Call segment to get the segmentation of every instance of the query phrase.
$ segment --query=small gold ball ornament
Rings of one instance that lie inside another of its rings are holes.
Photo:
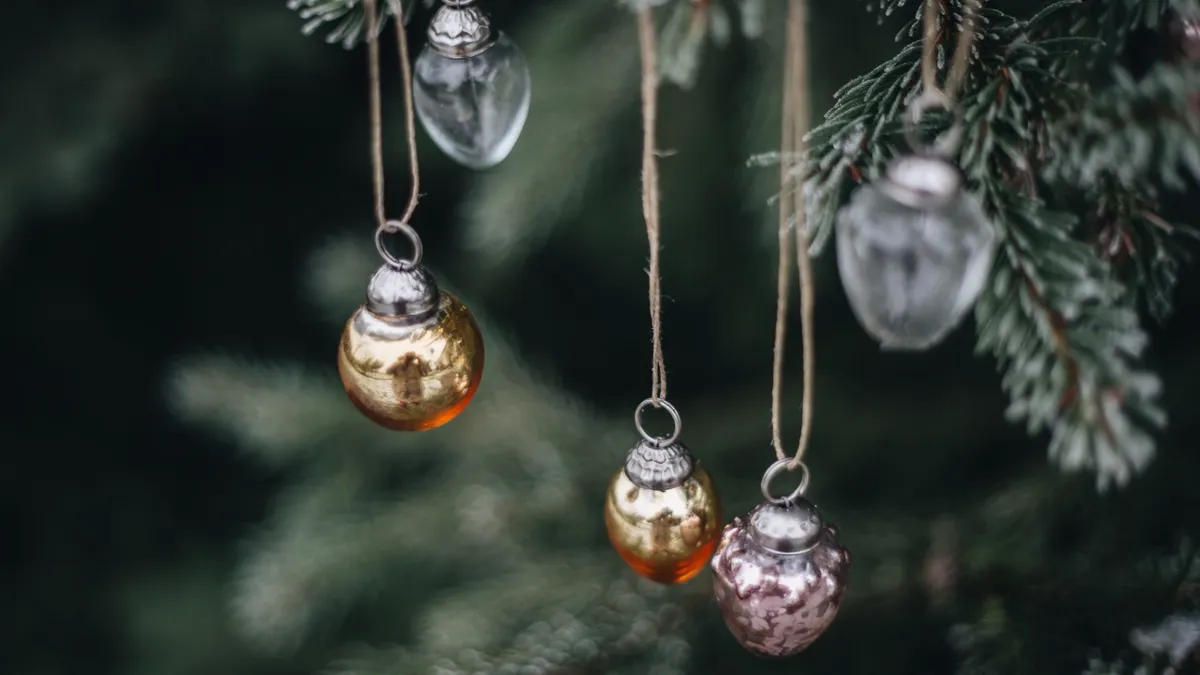
[[[452,420],[466,408],[479,387],[484,365],[484,347],[481,332],[466,306],[454,296],[439,289],[433,276],[417,262],[400,262],[385,254],[387,262],[375,272],[368,286],[367,300],[347,322],[341,339],[338,356],[339,373],[351,402],[367,417],[385,428],[401,431],[418,431],[436,428]]]
[[[647,400],[636,410],[635,421],[644,438],[630,450],[624,466],[611,479],[606,496],[605,521],[610,541],[623,560],[639,575],[659,583],[674,584],[690,580],[706,566],[715,547],[722,523],[720,499],[710,475],[699,465],[685,446],[677,441],[680,419],[676,410],[665,401],[658,401],[672,416],[677,426],[671,437],[650,437],[641,429],[641,412],[654,401]]]

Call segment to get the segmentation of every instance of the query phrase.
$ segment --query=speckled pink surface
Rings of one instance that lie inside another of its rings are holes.
[[[781,657],[798,653],[810,645],[830,626],[838,612],[848,580],[850,552],[838,544],[835,528],[826,525],[817,546],[803,553],[781,554],[763,548],[752,539],[746,524],[749,519],[736,518],[724,530],[711,563],[713,573],[715,597],[727,625],[737,640],[747,649],[762,656]]]

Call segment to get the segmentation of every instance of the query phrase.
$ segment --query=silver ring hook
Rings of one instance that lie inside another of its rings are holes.
[[[763,496],[770,502],[781,505],[789,504],[802,497],[808,486],[810,478],[810,473],[807,465],[802,462],[797,466],[802,470],[802,476],[800,484],[789,496],[781,498],[772,496],[770,489],[770,483],[780,472],[788,468],[794,462],[790,457],[774,462],[765,472],[760,485]]]
[[[391,220],[386,222],[384,226],[377,228],[375,234],[375,245],[378,252],[388,265],[399,270],[408,270],[419,266],[423,257],[423,247],[419,235],[410,224],[399,221]],[[383,241],[383,234],[395,232],[403,233],[409,240],[413,248],[412,254],[408,260],[402,260],[392,255],[387,249]]]
[[[904,119],[904,135],[913,151],[929,153],[945,157],[954,153],[958,148],[964,132],[964,122],[961,108],[943,91],[939,89],[924,90],[911,101]],[[939,108],[950,113],[955,117],[951,127],[929,143],[925,143],[918,134],[918,127],[925,113]]]
[[[678,440],[681,432],[681,417],[676,408],[664,399],[645,399],[635,410],[634,419],[637,430],[646,441],[661,446],[667,446]],[[653,437],[646,432],[642,424],[642,414],[646,407],[652,405],[663,408],[670,414],[674,424],[673,433],[667,437]]]

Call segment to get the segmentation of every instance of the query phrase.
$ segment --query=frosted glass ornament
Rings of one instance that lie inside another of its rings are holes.
[[[528,115],[531,97],[531,78],[525,58],[515,43],[502,32],[492,32],[486,15],[468,1],[456,0],[440,8],[431,23],[428,33],[429,41],[416,60],[414,68],[414,106],[425,130],[443,152],[466,167],[478,170],[494,167],[509,155],[519,138]]]
[[[836,231],[839,273],[852,310],[864,329],[889,350],[925,350],[940,342],[960,322],[975,303],[986,284],[994,256],[997,235],[978,198],[964,189],[962,176],[956,166],[935,155],[918,154],[898,158],[888,168],[883,179],[860,188],[837,216]]]

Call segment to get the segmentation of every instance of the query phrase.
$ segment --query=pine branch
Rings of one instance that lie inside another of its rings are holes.
[[[674,5],[663,28],[658,42],[660,71],[662,78],[684,88],[692,86],[699,71],[703,48],[712,29],[724,23],[724,32],[727,38],[728,18],[722,5],[706,0],[701,2],[680,2]]]
[[[663,79],[685,89],[693,86],[701,65],[703,50],[709,40],[721,47],[728,45],[734,32],[734,18],[725,2],[718,0],[686,0],[675,3],[663,28],[659,43],[659,54],[660,69]],[[753,39],[763,36],[766,9],[764,0],[736,0],[733,9],[738,15],[738,26],[743,37]]]
[[[329,32],[324,39],[329,44],[340,43],[343,48],[348,50],[357,46],[363,39],[365,32],[365,13],[360,0],[288,0],[287,5],[288,9],[296,11],[304,22],[301,30],[304,35],[312,35],[319,30],[328,28]],[[380,11],[379,31],[381,31],[395,15],[395,3],[382,1]],[[432,7],[436,0],[410,0],[404,3],[404,24],[409,24],[418,1],[426,8]]]
[[[1183,238],[1200,239],[1200,231],[1192,227],[1170,223],[1158,215],[1158,206],[1152,199],[1108,179],[1103,185],[1087,194],[1085,201],[1093,206],[1092,227],[1100,251],[1127,285],[1138,293],[1139,300],[1156,320],[1164,323],[1172,311],[1172,295],[1182,265],[1191,260],[1191,253],[1184,245]]]
[[[334,665],[336,675],[399,675],[429,672],[450,674],[487,673],[683,673],[690,659],[685,609],[704,603],[696,593],[668,600],[668,589],[642,581],[630,582],[624,573],[589,556],[576,559],[558,556],[557,564],[532,566],[516,573],[466,587],[423,618],[420,648],[365,651]]]
[[[810,149],[807,156],[792,170],[807,177],[804,187],[813,252],[820,252],[830,237],[838,209],[844,201],[848,181],[858,183],[875,176],[884,164],[898,153],[903,142],[899,117],[920,86],[920,16],[916,17],[900,30],[896,40],[910,39],[893,58],[861,76],[852,79],[834,94],[835,103],[806,138]],[[988,126],[992,122],[993,104],[1002,105],[1005,99],[995,97],[1007,81],[1027,74],[1055,93],[1036,103],[1050,103],[1055,111],[1063,108],[1063,98],[1076,89],[1059,79],[1048,68],[1054,60],[1073,53],[1088,41],[1079,38],[1051,36],[1032,37],[1042,25],[1023,21],[999,10],[985,9],[978,17],[980,26],[962,103],[967,124],[982,124],[981,133],[967,136],[983,142],[973,150],[989,158],[996,139]],[[1020,142],[1032,140],[1025,124],[1025,109],[1009,106]],[[1050,22],[1055,12],[1074,5],[1080,0],[1062,0],[1043,9],[1037,16],[1039,22]],[[927,122],[925,131],[932,133],[945,128],[946,119]],[[1010,143],[998,147],[1012,155],[1015,147]],[[964,153],[964,166],[971,158],[969,146]]]
[[[686,89],[694,85],[702,60],[702,52],[709,39],[720,47],[728,44],[734,32],[734,18],[727,5],[732,5],[741,35],[748,39],[757,39],[763,35],[766,0],[617,0],[618,4],[635,11],[644,8],[666,8],[667,19],[659,32],[659,70],[663,80]]]
[[[446,546],[446,534],[456,531],[460,519],[428,490],[418,491],[397,504],[382,498],[373,482],[381,472],[376,463],[347,462],[333,470],[316,471],[284,492],[264,530],[248,543],[233,586],[232,611],[237,630],[257,648],[278,652],[293,651],[319,626],[338,621],[371,587],[381,585],[397,567],[420,570],[461,563],[453,557],[460,550]],[[420,583],[421,572],[409,572],[409,583]]]
[[[877,21],[881,24],[898,11],[906,7],[914,7],[919,14],[922,6],[925,0],[865,0],[865,10],[877,14]]]
[[[219,356],[190,357],[178,363],[168,384],[168,394],[174,412],[186,423],[216,427],[224,432],[244,450],[252,453],[267,466],[279,467],[300,464],[315,459],[313,454],[326,452],[330,443],[358,449],[371,448],[390,454],[394,452],[385,434],[360,423],[355,411],[346,409],[343,393],[332,377],[319,378],[297,367],[277,367],[253,365]]]
[[[1091,97],[1077,113],[1055,121],[1047,135],[1051,140],[1043,173],[1045,180],[1071,184],[1085,189],[1094,188],[1109,179],[1130,190],[1146,190],[1148,186],[1159,185],[1180,191],[1187,187],[1181,167],[1193,182],[1200,179],[1200,66],[1193,63],[1179,66],[1159,64],[1139,81],[1121,70],[1115,70],[1113,85]]]
[[[1097,655],[1090,659],[1082,675],[1176,675],[1185,664],[1200,657],[1200,614],[1193,611],[1177,613],[1167,617],[1153,627],[1135,629],[1130,632],[1130,643],[1137,651],[1137,656],[1126,654],[1116,660],[1105,660]]]
[[[1148,657],[1166,657],[1172,666],[1179,667],[1186,661],[1200,655],[1200,613],[1193,611],[1176,613],[1166,618],[1154,627],[1131,630],[1130,639],[1133,646]]]
[[[978,350],[992,352],[1005,372],[1002,383],[1012,400],[1007,415],[1012,421],[1024,420],[1030,433],[1051,429],[1050,454],[1067,471],[1094,469],[1099,490],[1113,483],[1122,486],[1153,459],[1154,443],[1147,431],[1165,424],[1165,415],[1156,402],[1162,385],[1156,375],[1133,366],[1148,342],[1123,287],[1111,277],[1108,266],[1085,244],[1069,238],[1074,218],[1048,210],[1035,199],[1009,193],[992,195],[989,201],[997,220],[1004,223],[1004,238],[991,283],[975,309],[979,328]]]
[[[950,631],[951,646],[961,655],[958,672],[963,675],[995,675],[1024,672],[1049,672],[1046,667],[1058,660],[1060,668],[1082,668],[1083,675],[1173,675],[1189,660],[1200,655],[1200,614],[1188,610],[1176,612],[1153,626],[1134,629],[1128,633],[1133,653],[1124,649],[1118,659],[1103,659],[1100,650],[1094,650],[1082,665],[1075,663],[1080,657],[1071,647],[1083,636],[1110,629],[1111,618],[1100,618],[1111,614],[1142,615],[1148,607],[1167,604],[1160,601],[1147,604],[1146,600],[1164,596],[1157,591],[1165,583],[1164,574],[1172,565],[1162,565],[1163,556],[1153,557],[1154,573],[1147,575],[1144,569],[1114,569],[1109,571],[1125,580],[1125,588],[1106,598],[1105,589],[1090,585],[1061,584],[1055,578],[1045,585],[1049,606],[1029,606],[1029,597],[1021,600],[1000,593],[984,599],[974,620],[957,624]],[[1184,554],[1190,566],[1196,552],[1190,549]],[[1060,577],[1069,577],[1069,571],[1059,570]],[[1107,576],[1101,584],[1112,585]],[[1073,626],[1065,630],[1054,624]]]
[[[685,88],[690,87],[699,68],[701,52],[708,38],[720,45],[728,43],[733,31],[734,19],[724,2],[732,3],[742,35],[748,38],[759,38],[763,32],[764,0],[617,0],[619,4],[633,9],[671,5],[670,18],[663,30],[660,45],[662,52],[661,70],[663,78]],[[326,29],[325,41],[329,44],[339,44],[345,49],[353,49],[361,43],[365,34],[365,14],[360,0],[287,0],[288,9],[295,11],[304,22],[301,32],[309,36]],[[417,3],[428,9],[439,0],[409,0],[403,4],[405,25],[410,24]],[[381,2],[379,27],[381,31],[395,15],[395,3]]]
[[[547,555],[547,566],[528,561],[539,556],[537,536],[572,523],[554,542],[558,547],[591,542],[595,532],[573,524],[573,507],[580,499],[579,475],[603,475],[617,465],[629,438],[628,425],[603,422],[567,393],[539,382],[483,315],[476,316],[489,336],[489,386],[472,404],[472,411],[438,434],[398,439],[361,418],[333,380],[323,384],[292,368],[251,368],[219,357],[182,361],[171,382],[177,409],[188,421],[225,428],[240,445],[278,466],[304,466],[302,479],[284,494],[265,527],[248,545],[235,587],[234,608],[240,631],[257,645],[273,650],[291,649],[321,625],[338,620],[395,567],[420,567],[439,573],[453,567],[470,568],[480,581],[518,569],[543,579],[559,554]],[[336,240],[312,259],[312,277],[330,286],[316,300],[328,314],[338,305],[344,313],[361,300],[361,284],[375,263],[345,242]],[[439,480],[423,488],[392,485],[398,459],[437,460]],[[515,409],[537,412],[538,425],[511,413]],[[476,569],[481,547],[487,550],[487,573]],[[357,292],[351,289],[350,278],[360,280]]]
[[[1027,672],[1025,646],[1019,631],[1015,630],[1003,602],[996,598],[985,602],[980,612],[980,617],[974,622],[955,625],[950,632],[949,640],[953,649],[960,653],[959,675],[1004,675]]]
[[[1097,655],[1090,658],[1085,668],[1081,671],[1081,675],[1178,675],[1177,670],[1166,663],[1160,663],[1153,659],[1124,657],[1112,660],[1106,660]]]
[[[1158,26],[1163,18],[1170,11],[1184,12],[1197,5],[1196,0],[1121,0],[1117,2],[1099,3],[1093,2],[1079,3],[1074,0],[1069,0],[1074,4],[1083,5],[1079,8],[1097,18],[1103,18],[1106,25],[1121,26],[1126,30],[1142,26],[1152,28]],[[912,9],[919,19],[925,0],[865,0],[865,10],[876,13],[878,22],[882,24],[887,18],[907,7]],[[942,14],[951,11],[961,11],[962,0],[942,0]],[[1058,3],[1047,3],[1046,10],[1057,11],[1048,6]],[[1034,16],[1031,22],[1035,23],[1042,17]]]
[[[967,134],[958,162],[1001,230],[1001,246],[991,284],[977,305],[978,350],[993,352],[1005,373],[1001,382],[1012,398],[1008,418],[1025,421],[1030,433],[1051,430],[1050,455],[1066,470],[1093,469],[1099,489],[1124,484],[1153,458],[1154,444],[1148,432],[1166,422],[1157,402],[1160,386],[1158,377],[1135,366],[1147,343],[1129,294],[1091,244],[1074,239],[1078,219],[1051,208],[1038,196],[1037,169],[1063,128],[1055,123],[1081,107],[1087,90],[1064,79],[1064,64],[1095,42],[1083,36],[1061,35],[1044,29],[1080,4],[1069,0],[1048,5],[1029,22],[996,10],[985,10],[961,104]],[[873,175],[899,149],[897,115],[918,86],[919,42],[911,42],[891,60],[843,87],[823,123],[810,134],[813,149],[804,166],[814,249],[826,243],[847,184]],[[900,34],[914,34],[919,21],[915,17]]]

